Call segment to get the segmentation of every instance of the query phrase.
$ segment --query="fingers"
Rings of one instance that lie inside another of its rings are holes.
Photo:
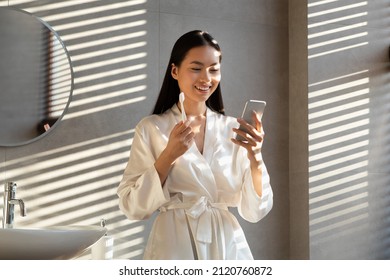
[[[191,130],[190,123],[187,119],[186,121],[181,121],[175,125],[175,126],[172,131],[175,135],[187,135]]]
[[[262,127],[261,118],[260,114],[259,116],[254,110],[252,113],[252,118],[254,125],[254,126],[257,131],[261,131]]]
[[[172,132],[173,132],[174,137],[176,138],[178,142],[177,144],[182,144],[187,147],[191,146],[193,140],[195,136],[195,134],[192,129],[190,125],[190,120],[185,120],[187,121],[181,121],[177,124],[175,126]]]
[[[261,121],[260,117],[255,113],[253,115],[253,125],[249,124],[249,123],[242,119],[237,119],[240,125],[240,129],[234,128],[232,130],[240,136],[245,140],[239,140],[232,138],[231,140],[233,143],[246,149],[248,158],[251,162],[251,166],[256,166],[256,168],[260,168],[262,161],[262,156],[261,152],[263,143],[264,136],[264,132]]]
[[[257,141],[255,139],[249,132],[245,132],[245,131],[239,129],[233,128],[233,130],[237,135],[241,136],[241,138],[240,140],[234,139],[232,140],[236,140],[234,141],[251,146],[255,146],[257,145]],[[244,140],[241,140],[242,138]]]
[[[242,119],[241,118],[237,119],[240,125],[240,129],[234,128],[233,127],[233,131],[245,139],[248,143],[249,144],[253,146],[257,145],[258,142],[262,142],[264,138],[264,132],[261,121],[260,120],[258,116],[254,113],[254,125],[249,124],[249,123]]]
[[[192,130],[190,133],[185,136],[183,142],[185,146],[189,148],[192,144],[194,140],[195,134]]]
[[[262,141],[256,142],[252,140],[238,140],[234,138],[231,138],[231,141],[236,144],[243,147],[247,150],[249,151],[250,150],[255,152],[260,151],[261,151],[262,143]]]

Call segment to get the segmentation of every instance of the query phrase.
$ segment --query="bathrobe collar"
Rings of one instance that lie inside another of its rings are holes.
[[[204,141],[203,154],[201,154],[194,142],[188,151],[187,151],[185,156],[191,156],[192,165],[194,169],[199,169],[199,174],[202,173],[202,178],[200,179],[203,183],[203,186],[207,191],[212,199],[213,200],[217,199],[217,188],[215,178],[211,166],[215,149],[215,144],[219,135],[215,135],[216,115],[217,114],[207,107],[206,112],[205,137]],[[181,113],[176,103],[171,109],[177,124],[181,119]]]
[[[213,135],[213,131],[215,131],[215,127],[216,123],[215,121],[216,113],[211,110],[210,108],[206,107],[206,112],[205,135],[203,151],[203,154],[200,153],[194,141],[190,149],[192,152],[197,153],[205,159],[209,165],[211,164],[214,147],[215,144],[219,135]],[[179,107],[175,103],[171,109],[174,115],[176,122],[182,121],[181,120],[181,113]]]

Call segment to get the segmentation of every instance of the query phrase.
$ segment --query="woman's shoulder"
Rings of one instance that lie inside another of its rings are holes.
[[[157,127],[159,127],[163,126],[168,123],[167,121],[170,117],[170,110],[167,110],[167,111],[161,114],[155,114],[149,115],[145,117],[140,120],[136,127],[137,129],[141,129],[143,131],[147,130],[154,129]]]
[[[153,115],[149,115],[142,118],[137,125],[137,126],[141,127],[151,125],[149,124],[154,124],[154,123],[158,122],[158,121],[160,117],[160,115],[151,114]]]

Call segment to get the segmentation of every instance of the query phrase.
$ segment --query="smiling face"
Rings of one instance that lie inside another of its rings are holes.
[[[203,46],[190,49],[182,62],[179,66],[173,64],[171,72],[173,78],[178,81],[179,88],[185,95],[185,104],[190,106],[196,103],[204,105],[207,100],[217,88],[221,79],[220,64],[220,53],[214,48],[210,46]]]

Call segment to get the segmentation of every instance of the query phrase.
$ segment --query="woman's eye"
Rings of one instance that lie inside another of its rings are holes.
[[[198,68],[191,68],[191,70],[196,71],[200,71],[202,69]]]

